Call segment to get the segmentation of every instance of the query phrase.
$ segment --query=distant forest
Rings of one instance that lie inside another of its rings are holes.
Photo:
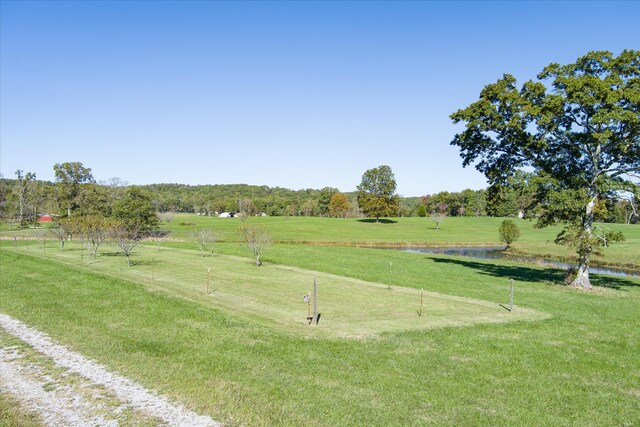
[[[242,184],[216,185],[157,184],[138,186],[130,186],[116,178],[107,182],[79,184],[78,206],[104,205],[100,210],[108,210],[110,205],[123,196],[128,188],[138,188],[148,195],[155,210],[159,212],[193,213],[212,216],[222,212],[235,212],[250,215],[265,214],[271,216],[331,216],[330,204],[332,197],[340,191],[332,188],[294,190],[278,187],[259,186]],[[526,186],[526,180],[522,180],[518,185],[478,190],[467,189],[460,192],[441,192],[420,197],[401,197],[397,216],[403,217],[441,215],[446,216],[467,216],[534,217],[537,210],[529,207],[535,204],[535,190]],[[34,179],[26,183],[28,190],[21,196],[19,179],[0,178],[0,217],[5,220],[17,219],[22,208],[22,217],[33,220],[42,213],[64,214],[65,206],[60,184]],[[636,222],[634,200],[612,199],[603,202],[599,210],[599,220],[623,223]],[[357,204],[355,192],[344,193],[348,201],[347,217],[358,217],[362,216]]]

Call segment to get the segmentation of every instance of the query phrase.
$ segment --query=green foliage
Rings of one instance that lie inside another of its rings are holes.
[[[330,214],[330,207],[331,201],[334,196],[339,193],[338,189],[330,187],[323,187],[319,192],[318,199],[317,201],[320,215],[325,216]]]
[[[418,212],[417,213],[419,217],[426,217],[427,213],[427,211],[425,205],[421,204],[420,204],[418,208]]]
[[[19,219],[21,227],[27,227],[28,219],[35,220],[26,212],[27,196],[32,185],[36,178],[35,173],[28,172],[24,175],[22,170],[18,170],[15,172],[17,179],[17,183],[13,190],[18,200],[19,206]]]
[[[97,257],[97,253],[99,248],[109,236],[112,228],[113,222],[99,214],[75,216],[71,223],[73,226],[74,234],[77,234],[83,237],[88,243],[90,254],[95,258]],[[65,221],[64,219],[58,223],[62,225]],[[58,233],[64,229],[58,229]]]
[[[587,236],[579,227],[573,225],[562,230],[555,239],[555,243],[576,248],[578,252],[583,251],[588,251],[596,255],[603,255],[602,249],[616,243],[624,242],[626,238],[620,230],[612,230],[602,225],[597,225],[594,229],[593,233]]]
[[[461,192],[454,192],[444,191],[431,195],[423,196],[421,203],[425,206],[427,214],[434,214],[436,213],[447,216],[463,216],[474,217],[487,215],[487,196],[485,190],[476,190],[466,189]],[[507,216],[506,214],[502,215],[491,213],[492,216]]]
[[[544,203],[545,211],[541,225],[560,221],[572,224],[584,235],[578,248],[581,286],[588,287],[588,267],[591,237],[591,225],[594,219],[593,205],[598,198],[605,199],[608,192],[621,182],[629,181],[640,169],[640,51],[625,50],[617,57],[606,51],[590,52],[568,65],[550,64],[538,75],[538,80],[550,80],[550,91],[542,81],[528,81],[518,89],[515,77],[506,74],[495,83],[484,87],[479,100],[451,115],[453,123],[465,122],[465,130],[455,136],[451,144],[459,147],[464,166],[474,164],[478,170],[484,173],[492,186],[506,185],[517,169],[530,167],[554,183],[553,187],[546,186],[545,198],[537,197],[538,203]],[[554,204],[549,198],[569,203]]]
[[[159,212],[185,212],[189,213],[212,212],[236,212],[238,208],[238,200],[251,200],[256,212],[263,212],[271,216],[294,214],[298,214],[297,207],[301,207],[310,199],[318,203],[318,210],[322,215],[329,201],[334,189],[326,187],[321,190],[307,189],[294,191],[286,188],[248,185],[244,184],[231,184],[203,185],[193,186],[181,184],[153,184],[140,187],[150,193],[155,207]],[[295,206],[292,213],[290,209]]]
[[[95,215],[110,216],[111,212],[111,201],[106,187],[92,183],[84,184],[80,187],[77,197],[76,196],[77,207],[74,212],[74,215]]]
[[[335,193],[331,198],[329,205],[329,216],[336,218],[346,218],[348,214],[349,210],[349,202],[347,197],[342,193]]]
[[[396,182],[394,174],[389,166],[383,165],[376,168],[369,169],[363,174],[361,184],[357,186],[358,193],[357,197],[358,205],[367,217],[375,217],[377,221],[381,216],[396,216],[399,206],[399,196],[395,195],[396,187]]]
[[[77,198],[80,192],[81,184],[95,182],[90,169],[83,166],[82,162],[65,162],[64,164],[56,163],[53,167],[55,175],[55,180],[58,185],[59,196],[66,206],[67,216],[71,216],[79,204]]]
[[[519,91],[514,76],[507,75],[482,90],[480,100],[452,115],[453,123],[466,122],[466,131],[456,135],[451,144],[460,147],[464,166],[477,162],[475,167],[487,176],[491,183],[504,183],[519,167],[530,166],[543,171],[566,188],[583,189],[595,185],[596,180],[624,171],[637,171],[640,166],[640,147],[637,141],[640,134],[640,119],[637,114],[640,101],[640,88],[639,51],[625,51],[616,59],[608,52],[592,52],[577,60],[575,64],[564,65],[551,64],[538,75],[539,79],[552,79],[553,93],[547,93],[544,83],[528,81]],[[536,125],[536,132],[531,131],[531,125]]]
[[[512,220],[504,220],[501,224],[498,230],[499,232],[500,241],[504,243],[509,247],[514,242],[518,240],[521,235],[520,229],[518,227]]]
[[[130,187],[123,198],[115,202],[112,207],[112,217],[120,222],[130,231],[137,231],[143,233],[148,232],[156,228],[158,224],[158,219],[149,194],[141,189],[136,187]]]

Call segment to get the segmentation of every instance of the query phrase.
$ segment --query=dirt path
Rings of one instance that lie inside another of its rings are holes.
[[[169,402],[167,398],[145,388],[131,380],[109,371],[104,367],[54,342],[46,335],[9,316],[0,313],[0,328],[32,348],[8,343],[0,334],[0,391],[7,391],[23,402],[26,410],[38,412],[46,425],[86,426],[116,426],[120,424],[132,425],[148,423],[175,426],[219,426],[210,417],[198,415],[179,404]]]

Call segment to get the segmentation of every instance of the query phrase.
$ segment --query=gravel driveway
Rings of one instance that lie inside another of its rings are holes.
[[[46,425],[57,426],[108,426],[146,424],[178,426],[219,426],[209,417],[196,414],[178,403],[172,403],[165,397],[107,369],[93,361],[56,343],[46,335],[9,316],[0,313],[0,330],[19,339],[21,344],[9,343],[6,335],[0,334],[0,391],[5,391],[15,396],[26,410],[37,412]]]

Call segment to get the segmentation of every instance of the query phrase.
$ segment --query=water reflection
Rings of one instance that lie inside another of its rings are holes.
[[[565,269],[573,265],[565,262],[546,260],[530,256],[516,255],[505,253],[502,246],[485,246],[483,247],[443,247],[433,248],[403,247],[393,248],[401,251],[459,256],[481,259],[500,259],[516,261],[530,262],[538,264],[547,265]],[[590,273],[630,277],[640,277],[640,272],[614,268],[598,267],[590,267]]]

